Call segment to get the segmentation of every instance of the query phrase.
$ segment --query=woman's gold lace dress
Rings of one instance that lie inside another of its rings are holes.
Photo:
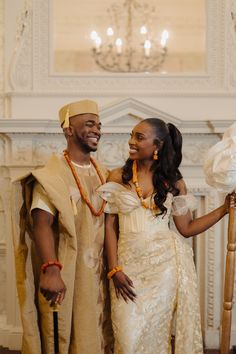
[[[140,204],[140,200],[134,192],[115,182],[110,182],[97,189],[102,197],[108,201],[105,212],[118,214],[119,220],[118,264],[123,266],[124,271],[133,281],[137,298],[135,303],[130,300],[127,304],[122,298],[117,299],[112,281],[111,283],[112,321],[115,338],[115,354],[171,354],[170,338],[174,327],[175,341],[175,354],[198,354],[203,353],[199,306],[196,274],[191,247],[185,243],[183,238],[169,229],[169,222],[174,197],[169,192],[165,204],[168,214],[155,217],[150,209],[144,209]],[[185,213],[192,201],[191,197],[182,196],[176,198],[175,209],[175,215]]]

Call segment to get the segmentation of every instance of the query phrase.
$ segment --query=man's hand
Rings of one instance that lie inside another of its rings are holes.
[[[42,272],[40,276],[40,280],[39,285],[40,291],[46,299],[48,301],[49,301],[51,306],[54,306],[54,304],[61,304],[64,299],[66,291],[66,287],[61,277],[60,271],[58,267],[56,266],[51,266],[46,269],[45,273]]]

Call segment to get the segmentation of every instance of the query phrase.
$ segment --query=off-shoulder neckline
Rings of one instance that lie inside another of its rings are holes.
[[[137,200],[138,199],[140,198],[138,197],[137,193],[132,190],[125,187],[124,185],[117,182],[111,181],[104,183],[107,184],[113,184],[118,186],[125,190],[126,192],[130,193],[135,196],[136,196]],[[174,196],[170,191],[169,193],[168,191],[167,196],[172,196],[172,198],[185,197],[191,194],[192,193],[188,193],[183,195]],[[151,197],[153,195],[151,195],[145,198],[143,199],[145,200]]]
[[[131,193],[133,195],[139,200],[139,198],[136,192],[132,190],[125,187],[124,185],[117,182],[109,181],[110,182],[106,182],[106,184],[111,184],[118,185],[118,186],[123,188],[126,192]],[[152,194],[150,195],[145,198],[142,199],[144,200],[150,199],[153,195],[154,194]],[[168,197],[169,192],[167,195]]]

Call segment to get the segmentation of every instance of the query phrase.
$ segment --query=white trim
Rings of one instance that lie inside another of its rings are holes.
[[[23,133],[27,134],[30,133],[35,133],[62,134],[62,131],[57,120],[33,119],[35,120],[25,119],[0,119],[0,133],[14,133],[12,134]],[[187,134],[215,134],[222,133],[231,125],[236,122],[232,120],[225,120],[223,121],[179,121],[178,126],[182,133]],[[111,119],[108,125],[104,124],[102,127],[102,131],[104,134],[113,133],[130,133],[130,128],[134,126],[134,124],[127,122],[127,125],[117,125],[113,124]],[[101,120],[103,123],[103,115],[101,112]],[[118,119],[118,115],[114,118]]]
[[[19,350],[21,349],[22,337],[22,328],[20,327],[16,327],[9,325],[7,325],[6,316],[2,315],[0,317],[0,342],[1,346],[5,347],[11,350]]]
[[[220,345],[220,331],[215,329],[210,329],[212,330],[205,330],[205,348],[208,349],[218,349]]]

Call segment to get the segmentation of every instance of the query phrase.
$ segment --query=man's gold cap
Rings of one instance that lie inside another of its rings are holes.
[[[92,114],[99,115],[98,111],[98,107],[96,102],[91,100],[80,100],[82,101],[73,102],[66,105],[62,107],[59,111],[59,116],[60,122],[62,127],[65,128],[69,127],[69,118],[70,118],[77,115],[89,113]]]

